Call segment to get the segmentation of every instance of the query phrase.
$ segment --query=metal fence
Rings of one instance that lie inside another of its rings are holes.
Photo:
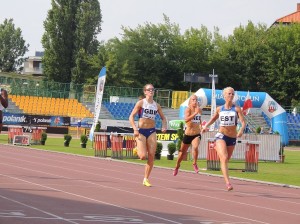
[[[69,83],[64,83],[47,81],[40,79],[30,79],[22,76],[18,77],[13,77],[6,74],[0,74],[0,81],[1,87],[6,89],[9,94],[13,95],[36,96],[56,98],[67,98],[76,99],[80,102],[85,103],[95,103],[96,85],[89,85]],[[109,86],[105,86],[103,96],[103,101],[110,101],[111,96],[114,96],[126,98],[131,98],[137,100],[140,96],[144,94],[142,88],[123,87]],[[168,89],[163,89],[157,88],[154,98],[162,107],[170,107],[171,103],[171,96],[172,90]]]

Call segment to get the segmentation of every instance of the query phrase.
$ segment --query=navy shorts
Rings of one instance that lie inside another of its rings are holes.
[[[139,128],[139,133],[145,136],[146,138],[147,139],[151,134],[156,132],[156,129],[154,128],[147,129],[141,128]]]
[[[225,135],[219,132],[215,135],[215,139],[216,141],[219,140],[224,140],[226,144],[226,146],[232,146],[236,145],[236,138],[232,138]]]

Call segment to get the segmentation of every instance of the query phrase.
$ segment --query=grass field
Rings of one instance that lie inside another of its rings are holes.
[[[230,176],[233,177],[262,181],[271,182],[288,185],[292,185],[300,187],[300,150],[290,150],[287,146],[285,149],[285,163],[269,162],[264,162],[260,161],[258,167],[258,172],[242,172],[241,170],[246,167],[243,161],[236,161],[232,160],[229,164],[230,172]],[[62,152],[81,155],[88,156],[94,156],[94,152],[92,148],[92,143],[89,141],[86,149],[81,148],[79,139],[72,139],[69,147],[64,147],[63,141],[64,142],[63,138],[51,137],[48,136],[45,146],[39,145],[33,145],[29,147],[33,148]],[[161,160],[155,160],[155,166],[174,168],[176,160],[167,160],[166,157],[162,157]],[[192,162],[190,160],[181,162],[181,170],[192,171]],[[0,134],[0,144],[7,144],[7,134]],[[220,171],[211,171],[201,170],[202,173],[222,175]],[[200,169],[206,167],[206,160],[199,160],[198,165]],[[146,163],[138,159],[126,159],[126,161],[137,163]],[[170,169],[170,175],[172,175],[172,171]],[[143,173],[141,169],[141,175]]]

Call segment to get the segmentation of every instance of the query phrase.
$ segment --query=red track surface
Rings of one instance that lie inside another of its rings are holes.
[[[92,158],[28,149],[29,148],[4,145],[0,145],[0,224],[49,224],[76,223],[80,224],[109,223],[197,223],[215,224],[226,223],[242,224],[249,223],[300,224],[300,189],[238,180],[231,181],[235,189],[231,192],[226,192],[223,178],[186,172],[180,172],[176,177],[172,176],[172,169],[154,168],[150,180],[154,187],[148,188],[142,185],[144,166],[106,159]]]

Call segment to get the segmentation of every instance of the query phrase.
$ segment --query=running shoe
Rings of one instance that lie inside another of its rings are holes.
[[[151,185],[148,179],[144,179],[143,181],[143,185],[147,187],[151,187]]]
[[[233,190],[233,188],[231,184],[229,182],[227,185],[226,183],[227,191],[229,191]]]
[[[194,171],[197,173],[199,172],[199,168],[198,168],[197,164],[193,164]]]
[[[175,168],[173,172],[173,176],[176,176],[178,173],[179,168]]]

